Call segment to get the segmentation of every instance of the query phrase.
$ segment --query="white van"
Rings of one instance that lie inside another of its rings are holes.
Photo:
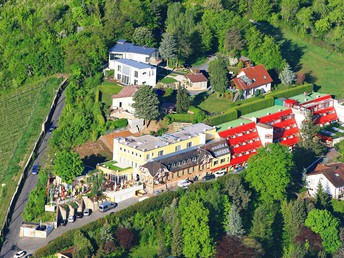
[[[105,212],[113,208],[117,207],[117,203],[113,202],[111,202],[107,201],[99,205],[99,211],[101,212]]]

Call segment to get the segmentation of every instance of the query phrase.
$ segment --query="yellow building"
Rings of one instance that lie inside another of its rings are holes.
[[[216,129],[203,123],[199,123],[181,128],[180,130],[173,133],[167,134],[157,137],[150,135],[146,135],[138,137],[114,138],[114,144],[113,159],[123,166],[132,167],[138,172],[138,168],[148,161],[160,156],[169,154],[192,147],[205,144],[207,142],[215,138],[216,134]]]

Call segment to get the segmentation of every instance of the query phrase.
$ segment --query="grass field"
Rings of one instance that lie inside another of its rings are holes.
[[[211,94],[203,101],[199,104],[196,106],[210,113],[220,113],[228,110],[231,103],[232,103],[229,99],[225,98],[219,97],[218,98],[216,94]]]
[[[107,105],[105,106],[109,106],[113,103],[112,102],[111,96],[117,94],[123,87],[113,83],[104,81],[101,85],[97,86],[100,91],[100,101],[105,103]]]
[[[330,93],[334,95],[337,99],[344,98],[344,89],[343,85],[344,77],[344,54],[342,53],[334,52],[302,38],[298,35],[288,30],[283,30],[284,37],[285,37],[295,43],[301,48],[304,53],[300,60],[301,66],[301,71],[305,73],[309,73],[311,81],[309,81],[313,83],[317,86],[320,87],[318,91],[324,93]]]
[[[2,224],[7,211],[11,198],[13,195],[24,166],[37,138],[42,128],[42,124],[47,116],[55,91],[63,80],[60,78],[51,78],[49,79],[25,86],[0,97],[0,122],[1,120],[0,133],[1,136],[0,141],[0,200],[2,207],[0,210],[0,223]]]
[[[169,77],[164,77],[166,78],[161,79],[161,81],[159,81],[165,84],[170,84],[176,82],[177,82],[177,80],[173,78]]]

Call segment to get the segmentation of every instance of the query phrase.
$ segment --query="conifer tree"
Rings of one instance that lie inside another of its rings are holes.
[[[183,113],[187,112],[190,105],[190,101],[189,99],[187,90],[179,85],[178,87],[176,101],[176,109],[177,113]]]
[[[296,76],[291,69],[290,65],[288,64],[287,63],[281,72],[280,71],[279,78],[283,84],[289,85],[293,84],[296,80]]]
[[[228,214],[228,222],[226,231],[227,235],[232,236],[236,236],[238,237],[242,236],[245,232],[242,226],[242,221],[236,205],[232,205],[232,206]]]

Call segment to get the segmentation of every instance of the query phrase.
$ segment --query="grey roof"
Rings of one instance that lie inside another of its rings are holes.
[[[150,48],[142,46],[137,46],[131,43],[126,42],[125,40],[121,39],[122,40],[118,40],[116,45],[115,45],[109,50],[110,54],[112,52],[121,53],[119,52],[125,53],[129,52],[130,53],[134,53],[146,55],[150,55],[156,51],[156,49],[154,48]]]
[[[204,144],[201,148],[206,150],[210,153],[211,153],[213,157],[217,158],[228,154],[230,153],[229,147],[226,139],[217,139],[213,140],[208,143]]]
[[[115,61],[119,63],[123,63],[122,64],[126,65],[139,69],[145,69],[150,68],[152,69],[156,67],[147,64],[132,60],[128,59],[116,59]]]
[[[200,134],[213,129],[214,128],[203,123],[199,123],[188,126],[184,127],[177,131],[173,133],[165,134],[161,136],[157,137],[150,135],[145,135],[138,137],[131,136],[129,137],[119,139],[119,143],[123,144],[129,147],[138,149],[143,151],[147,151],[164,146],[165,146],[196,137]]]

